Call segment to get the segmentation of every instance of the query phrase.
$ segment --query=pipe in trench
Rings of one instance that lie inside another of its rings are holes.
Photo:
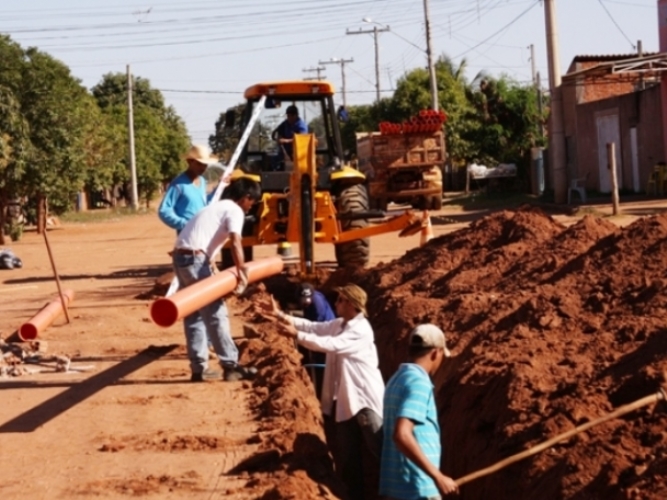
[[[165,297],[158,299],[151,304],[150,311],[151,319],[158,325],[164,327],[171,326],[181,319],[233,291],[237,284],[238,279],[235,266],[221,272],[178,291],[169,297]],[[279,273],[283,270],[284,264],[283,260],[279,255],[249,262],[245,264],[248,271],[248,282],[253,283]]]
[[[18,335],[21,341],[30,341],[36,339],[40,333],[44,331],[59,316],[64,313],[63,303],[59,297],[49,303],[27,322],[21,325],[18,331]],[[63,291],[63,298],[69,308],[74,298],[74,291],[70,289]]]

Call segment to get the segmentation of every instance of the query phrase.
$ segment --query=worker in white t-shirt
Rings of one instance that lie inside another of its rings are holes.
[[[245,215],[260,198],[261,192],[259,184],[247,178],[240,178],[229,185],[225,192],[225,199],[213,202],[200,211],[189,220],[178,235],[172,255],[174,269],[181,289],[209,277],[215,272],[214,259],[227,239],[231,239],[231,251],[238,273],[239,281],[234,293],[238,295],[244,292],[247,285],[247,272],[244,266],[244,258],[241,238]],[[242,366],[238,362],[238,350],[232,339],[227,308],[224,299],[220,298],[184,318],[185,336],[192,374],[191,381],[197,382],[220,377],[219,373],[208,370],[207,332],[222,367],[224,380],[233,381],[250,378],[256,373],[256,369]]]

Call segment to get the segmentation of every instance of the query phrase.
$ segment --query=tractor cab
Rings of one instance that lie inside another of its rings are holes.
[[[258,107],[262,106],[259,117],[253,127],[240,157],[239,162],[245,172],[260,176],[263,192],[282,191],[289,186],[290,175],[294,168],[294,135],[308,133],[314,135],[316,179],[318,189],[330,189],[336,178],[348,178],[351,184],[364,182],[364,176],[354,169],[344,168],[345,160],[336,110],[334,103],[334,87],[327,81],[290,81],[257,84],[245,90],[246,106],[240,121],[240,129],[244,131]]]

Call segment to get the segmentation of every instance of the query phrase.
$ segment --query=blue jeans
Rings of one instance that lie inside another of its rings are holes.
[[[238,350],[232,338],[227,308],[223,299],[217,299],[206,306],[184,318],[184,323],[187,351],[192,373],[201,373],[207,368],[208,360],[208,339],[210,339],[222,367],[235,367],[238,363]],[[208,258],[204,254],[196,255],[186,255],[174,253],[172,259],[175,273],[179,281],[179,290],[211,276],[212,274]]]

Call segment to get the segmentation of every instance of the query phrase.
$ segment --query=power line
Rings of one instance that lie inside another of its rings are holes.
[[[605,11],[613,23],[617,28],[630,44],[633,50],[636,50],[636,45],[632,43],[632,42],[629,38],[624,32],[620,26],[616,21],[602,1],[603,0],[599,0],[599,2],[602,7]]]
[[[238,95],[242,94],[242,91],[224,91],[202,90],[168,89],[155,89],[161,92],[185,93],[209,94],[229,94]]]
[[[458,55],[452,59],[457,59],[477,48],[485,43],[500,33],[506,30],[519,20],[522,17],[535,7],[539,3],[536,1],[525,10],[521,13],[515,18],[503,27],[495,32],[491,35],[472,47]]]

